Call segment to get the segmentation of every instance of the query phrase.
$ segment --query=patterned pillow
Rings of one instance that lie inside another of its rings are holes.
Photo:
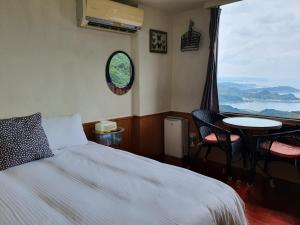
[[[5,169],[32,161],[53,156],[52,151],[50,150],[47,138],[41,125],[41,115],[42,114],[38,113],[30,116],[7,119],[0,120],[0,170],[5,170]]]

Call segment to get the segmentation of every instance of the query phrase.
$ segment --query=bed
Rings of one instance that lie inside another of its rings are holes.
[[[244,203],[233,189],[227,185],[214,179],[180,168],[168,165],[123,151],[110,148],[91,142],[82,146],[70,147],[55,151],[53,157],[35,161],[0,171],[0,225],[7,225],[123,225],[243,225],[247,224],[244,212]]]

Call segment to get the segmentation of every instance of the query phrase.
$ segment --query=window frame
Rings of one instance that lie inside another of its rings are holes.
[[[108,59],[106,65],[106,72],[105,70],[106,81],[109,88],[112,92],[118,95],[123,95],[125,94],[131,89],[134,82],[135,76],[135,71],[133,62],[130,56],[125,52],[121,50],[120,50],[113,52]],[[113,57],[118,54],[124,54],[129,60],[131,67],[131,75],[129,83],[124,87],[121,88],[116,86],[112,81],[109,70],[110,68],[110,64]]]
[[[218,109],[220,114],[226,116],[232,117],[236,116],[235,117],[239,116],[259,118],[266,119],[271,119],[276,120],[282,122],[283,125],[300,125],[300,118],[298,119],[286,117],[274,116],[263,115],[246,113],[228,112],[221,112],[220,109],[220,100],[219,101],[219,105]],[[217,65],[219,65],[219,50],[217,53]],[[217,83],[218,81],[219,71],[217,74]],[[219,91],[217,88],[218,95],[218,99],[220,99],[219,97]],[[220,35],[218,35],[218,38],[220,38]],[[221,16],[222,18],[222,13]],[[220,6],[222,6],[221,4]],[[220,19],[222,19],[221,17]],[[292,102],[291,104],[293,104]],[[220,24],[221,26],[221,23]]]

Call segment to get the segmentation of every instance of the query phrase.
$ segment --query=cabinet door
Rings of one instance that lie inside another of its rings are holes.
[[[165,154],[171,156],[179,158],[183,158],[183,143],[182,136],[183,138],[182,129],[182,120],[169,119],[165,119],[164,124],[164,134],[165,150]]]

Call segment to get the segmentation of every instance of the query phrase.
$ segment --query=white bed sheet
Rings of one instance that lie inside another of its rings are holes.
[[[247,224],[244,212],[244,204],[234,190],[227,185],[214,179],[180,168],[172,166],[122,151],[113,149],[90,142],[85,146],[69,148],[55,152],[54,157],[29,163],[0,172],[0,225],[7,225],[152,225],[243,225]]]

